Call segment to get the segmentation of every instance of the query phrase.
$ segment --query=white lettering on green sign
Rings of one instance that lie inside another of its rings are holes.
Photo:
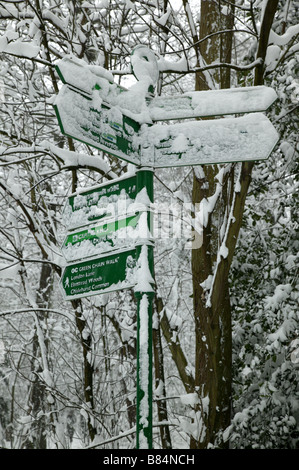
[[[100,293],[108,292],[120,289],[133,287],[135,283],[136,259],[136,249],[131,249],[126,251],[116,253],[90,261],[87,261],[76,264],[66,266],[61,279],[61,284],[65,297],[69,300]]]

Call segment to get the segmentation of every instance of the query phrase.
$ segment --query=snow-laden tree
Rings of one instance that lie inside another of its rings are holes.
[[[231,444],[237,448],[298,448],[298,272],[298,86],[295,44],[298,39],[296,16],[299,12],[295,5],[286,2],[278,12],[273,28],[266,58],[266,74],[265,82],[276,89],[279,99],[271,111],[271,118],[280,132],[281,140],[279,150],[266,162],[255,166],[246,205],[244,220],[231,273],[233,324],[234,416],[231,428]]]
[[[154,446],[162,448],[223,446],[244,447],[295,447],[298,427],[296,349],[298,326],[296,279],[297,253],[297,189],[298,82],[297,75],[298,7],[294,1],[211,1],[193,2],[105,0],[96,2],[44,0],[0,1],[0,206],[0,299],[1,444],[5,447],[22,448],[97,446],[133,448],[135,444],[135,349],[136,307],[131,291],[68,302],[63,301],[58,284],[64,262],[60,249],[65,233],[62,211],[67,196],[78,187],[90,186],[123,174],[127,169],[126,163],[61,135],[52,105],[61,84],[54,67],[57,60],[70,53],[89,64],[99,65],[111,71],[117,82],[131,86],[130,53],[139,42],[150,47],[159,55],[160,76],[156,93],[167,94],[211,88],[267,84],[276,88],[279,98],[269,116],[281,135],[280,144],[268,161],[257,165],[249,163],[156,171],[155,179],[158,233],[155,251],[156,295],[154,320],[155,420],[165,422],[154,431]],[[228,249],[227,256],[219,256],[224,240]],[[192,247],[191,237],[199,244]]]

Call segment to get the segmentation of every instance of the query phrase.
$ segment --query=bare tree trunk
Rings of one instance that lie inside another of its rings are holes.
[[[191,438],[190,448],[206,448],[209,443],[214,443],[219,430],[226,428],[230,422],[231,378],[231,316],[229,295],[228,278],[226,277],[218,292],[217,305],[207,304],[207,299],[202,283],[212,276],[219,246],[219,235],[218,230],[221,223],[223,207],[228,203],[229,196],[226,192],[229,185],[224,184],[222,193],[223,201],[209,216],[208,222],[204,228],[201,247],[192,251],[193,294],[196,338],[195,353],[196,362],[195,367],[195,386],[199,393],[200,399],[208,399],[208,408],[200,406],[205,429],[199,440]],[[220,2],[202,0],[201,5],[200,36],[201,40],[217,30],[222,30],[232,29],[233,19],[233,9],[231,8],[229,14],[224,16],[221,12]],[[231,57],[232,39],[232,33],[225,33],[211,37],[208,41],[201,42],[198,55],[201,65],[215,61],[221,61],[230,62]],[[215,177],[219,170],[218,165],[204,167],[202,172],[194,171],[192,201],[194,205],[214,194],[215,190]],[[230,88],[230,73],[228,69],[212,74],[208,72],[198,74],[196,78],[196,91],[203,90],[215,87]]]
[[[190,448],[205,448],[209,442],[213,443],[219,430],[224,429],[230,424],[231,374],[231,316],[228,280],[228,266],[226,262],[224,268],[226,275],[222,277],[223,282],[218,286],[217,295],[214,302],[207,303],[207,298],[202,283],[212,276],[213,264],[213,238],[215,229],[210,221],[204,231],[202,248],[193,250],[192,257],[193,290],[196,342],[195,386],[200,392],[200,398],[208,398],[209,402],[208,410],[204,414],[206,428],[205,437],[200,443],[192,439]],[[193,193],[194,200],[198,200],[202,192],[199,179],[195,175]]]
[[[39,336],[37,330],[35,329],[32,345],[32,362],[31,366],[32,372],[32,379],[29,400],[29,407],[31,416],[34,417],[35,424],[30,436],[24,443],[24,448],[43,449],[47,449],[47,441],[46,436],[47,424],[45,416],[46,414],[46,387],[38,375],[43,372],[40,349]],[[46,308],[51,290],[51,283],[52,269],[47,263],[43,264],[41,269],[39,289],[38,289],[36,302],[39,307]],[[35,312],[39,320],[44,320],[45,313]]]
[[[89,410],[87,423],[89,434],[91,441],[93,441],[96,435],[96,431],[91,414],[94,409],[93,382],[94,369],[90,359],[91,346],[92,338],[90,334],[86,334],[85,329],[85,325],[86,323],[82,315],[82,306],[80,300],[73,300],[72,304],[75,311],[77,328],[79,332],[83,355],[83,372],[84,394],[84,399],[87,406]]]

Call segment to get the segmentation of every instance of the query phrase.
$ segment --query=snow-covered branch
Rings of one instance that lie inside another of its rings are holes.
[[[166,73],[179,73],[183,75],[186,74],[203,72],[209,70],[222,68],[226,68],[237,71],[248,71],[260,66],[264,61],[260,58],[259,58],[249,64],[243,65],[239,65],[228,63],[220,62],[216,62],[198,67],[189,68],[187,63],[185,62],[180,66],[173,64],[169,61],[162,59],[159,62],[159,68],[161,72]]]
[[[27,308],[17,308],[9,310],[1,311],[0,310],[0,315],[1,317],[8,316],[21,313],[23,314],[26,313],[41,312],[46,313],[53,313],[66,318],[72,322],[73,322],[74,319],[72,314],[68,314],[66,310],[62,311],[57,309],[47,308],[42,308],[34,306],[35,307]]]
[[[77,168],[88,168],[99,172],[108,178],[113,178],[117,176],[111,169],[110,165],[99,156],[95,156],[73,151],[67,150],[57,146],[48,141],[44,141],[38,144],[26,147],[24,146],[0,147],[0,158],[6,159],[5,163],[0,164],[0,166],[5,166],[8,164],[16,164],[33,158],[37,158],[45,154],[55,158],[56,162],[60,162],[60,170],[69,170]],[[10,155],[17,155],[23,153],[36,153],[39,155],[29,156],[24,159],[16,160],[11,160],[7,157]]]

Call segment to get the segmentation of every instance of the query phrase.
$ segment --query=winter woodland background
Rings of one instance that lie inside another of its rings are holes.
[[[134,82],[130,69],[130,54],[135,45],[142,43],[159,54],[160,77],[156,93],[168,95],[196,90],[267,84],[276,90],[279,98],[267,113],[280,135],[279,143],[268,160],[253,164],[230,164],[208,167],[163,169],[155,172],[155,202],[162,208],[176,206],[178,215],[159,219],[160,234],[155,247],[155,271],[157,288],[154,322],[154,448],[194,448],[213,447],[248,448],[299,448],[298,321],[298,103],[299,95],[298,66],[299,3],[292,0],[212,0],[208,1],[134,0],[14,0],[0,2],[0,421],[0,445],[5,448],[135,448],[136,349],[135,345],[136,303],[131,290],[69,302],[63,300],[59,286],[59,280],[64,262],[60,250],[66,229],[61,215],[67,196],[76,189],[101,183],[128,171],[126,163],[62,135],[52,105],[61,83],[54,68],[56,61],[70,53],[89,64],[100,65],[113,72],[116,82],[128,87]],[[201,246],[191,251],[188,241],[196,218],[201,221]],[[180,236],[168,238],[167,228],[178,217],[184,228]],[[217,256],[225,233],[229,235],[227,258]],[[230,213],[235,223],[229,227]]]

